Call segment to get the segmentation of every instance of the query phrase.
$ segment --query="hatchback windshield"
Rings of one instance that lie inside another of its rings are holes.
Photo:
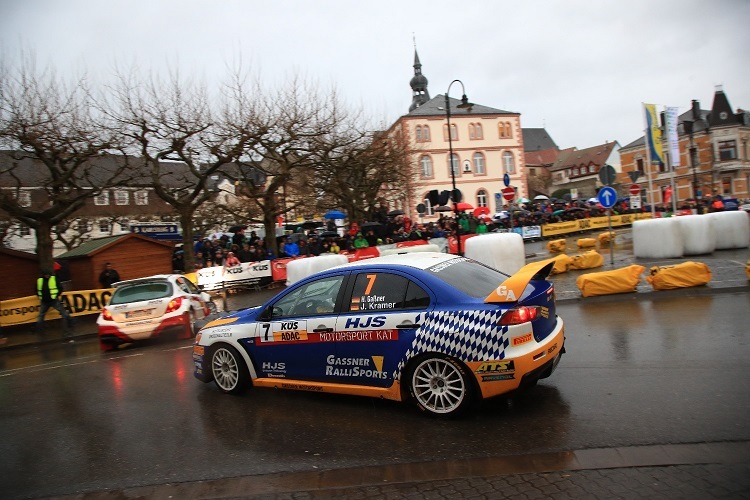
[[[479,298],[483,298],[488,295],[504,281],[508,278],[508,275],[472,260],[464,258],[455,258],[427,268],[427,270],[457,289],[473,297]]]
[[[158,282],[140,283],[118,287],[112,297],[110,304],[118,304],[157,299],[167,297],[172,295],[172,285],[168,282]]]

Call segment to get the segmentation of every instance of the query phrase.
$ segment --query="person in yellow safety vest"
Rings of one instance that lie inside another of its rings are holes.
[[[36,328],[38,333],[42,333],[44,329],[45,313],[52,307],[58,311],[65,322],[65,328],[63,332],[66,339],[72,341],[73,325],[73,320],[66,308],[59,299],[60,290],[58,286],[56,277],[49,271],[45,270],[42,275],[37,280],[37,285],[36,289],[40,302],[39,314],[36,323]]]

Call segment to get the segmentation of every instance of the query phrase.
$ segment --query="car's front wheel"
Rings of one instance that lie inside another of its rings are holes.
[[[410,372],[409,387],[411,397],[420,409],[436,416],[455,416],[464,411],[471,401],[472,395],[472,389],[464,367],[450,356],[434,355],[419,361]]]
[[[249,376],[247,368],[242,358],[235,348],[230,346],[220,345],[212,351],[210,360],[211,364],[211,372],[216,385],[223,393],[237,394],[245,390],[248,384]]]

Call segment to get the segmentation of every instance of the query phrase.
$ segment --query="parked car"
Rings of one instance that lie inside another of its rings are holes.
[[[442,253],[426,252],[373,258],[327,269],[297,282],[260,307],[243,310],[211,321],[199,331],[194,344],[195,377],[204,382],[214,381],[221,392],[238,393],[250,386],[359,395],[413,402],[426,413],[445,416],[458,415],[475,401],[529,387],[552,373],[565,349],[563,320],[556,315],[554,285],[546,279],[555,263],[551,261],[530,264],[511,276],[467,258]]]
[[[115,290],[107,305],[102,310],[97,320],[100,347],[104,351],[112,350],[123,344],[175,332],[180,338],[191,338],[194,334],[194,324],[196,320],[204,318],[216,310],[210,296],[200,290],[185,276],[177,274],[157,275],[114,283]]]

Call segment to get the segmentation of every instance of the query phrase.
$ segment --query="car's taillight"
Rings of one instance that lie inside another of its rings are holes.
[[[520,324],[532,321],[538,318],[540,313],[540,306],[520,306],[506,311],[501,318],[500,325],[505,325],[503,326]]]
[[[113,320],[111,313],[107,310],[109,309],[104,308],[101,313],[104,320],[111,321]]]
[[[171,300],[170,301],[166,309],[165,313],[167,313],[172,312],[177,310],[181,307],[182,303],[183,297],[176,297]]]

